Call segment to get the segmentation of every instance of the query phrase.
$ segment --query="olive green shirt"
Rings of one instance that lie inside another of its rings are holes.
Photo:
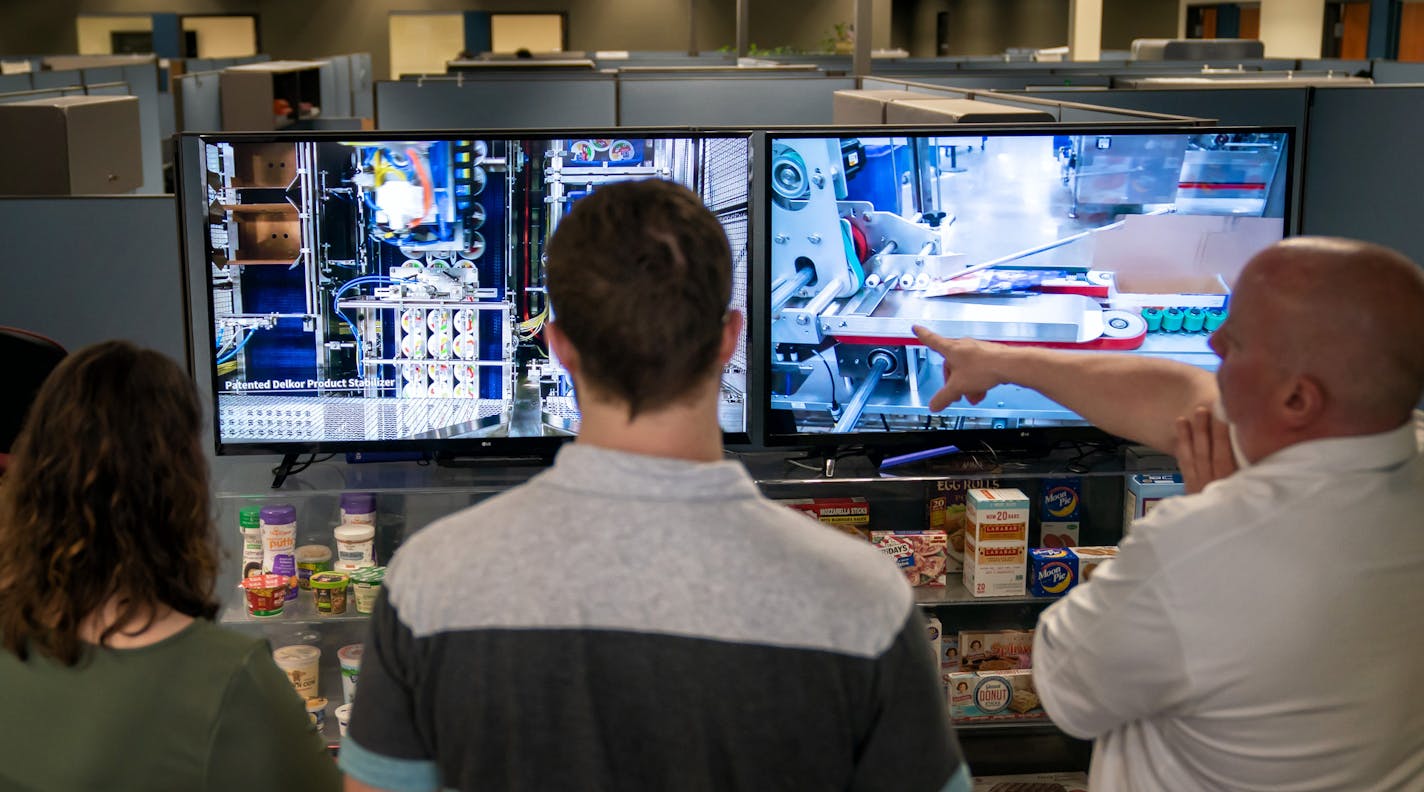
[[[310,724],[303,703],[273,660],[267,642],[196,620],[180,632],[155,644],[133,649],[89,648],[76,666],[69,669],[34,652],[25,663],[0,648],[0,790],[114,790],[208,790],[296,790],[322,792],[339,789],[340,776],[319,735]]]

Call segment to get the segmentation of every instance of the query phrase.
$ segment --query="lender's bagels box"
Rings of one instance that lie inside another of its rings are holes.
[[[974,596],[1021,596],[1025,594],[1029,501],[1022,491],[1015,489],[972,489],[966,495],[966,533],[963,583]]]
[[[1126,478],[1124,502],[1124,529],[1129,529],[1132,523],[1143,518],[1161,501],[1184,493],[1184,482],[1179,472],[1170,474],[1129,474]]]

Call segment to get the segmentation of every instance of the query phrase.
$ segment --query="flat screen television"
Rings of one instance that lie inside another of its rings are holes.
[[[546,454],[578,430],[579,417],[571,379],[544,342],[543,328],[551,313],[545,290],[544,245],[574,203],[611,181],[666,178],[693,188],[726,229],[734,259],[733,307],[747,311],[751,135],[745,132],[623,131],[529,132],[193,134],[180,137],[179,176],[191,310],[191,336],[198,381],[211,383],[217,453],[383,450],[511,455]],[[723,374],[719,419],[729,442],[746,442],[748,374],[745,340]]]
[[[1250,256],[1289,233],[1293,134],[1290,130],[1193,127],[1016,127],[803,130],[767,133],[763,196],[768,208],[763,282],[766,442],[771,445],[902,443],[1013,446],[1057,439],[1104,437],[1075,414],[1037,393],[1017,386],[998,386],[977,406],[962,400],[933,415],[927,403],[943,383],[943,358],[917,342],[911,329],[917,323],[946,336],[1171,358],[1214,371],[1217,359],[1207,346],[1208,334],[1225,318],[1236,276]]]

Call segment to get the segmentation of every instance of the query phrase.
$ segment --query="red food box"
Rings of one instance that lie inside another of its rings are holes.
[[[869,505],[864,497],[841,497],[839,498],[811,498],[778,500],[781,504],[805,513],[825,524],[862,539],[869,539]]]
[[[871,542],[887,554],[893,557],[913,587],[942,587],[946,586],[947,546],[947,534],[943,531],[918,531],[912,532],[872,531]]]

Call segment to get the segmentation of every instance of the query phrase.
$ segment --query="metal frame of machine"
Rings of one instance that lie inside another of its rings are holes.
[[[214,399],[214,439],[218,453],[287,453],[312,450],[421,450],[466,455],[546,455],[576,432],[577,410],[569,377],[540,340],[549,312],[543,287],[542,246],[569,204],[608,181],[654,177],[676,180],[697,191],[734,239],[734,301],[751,313],[754,143],[748,130],[623,129],[609,130],[189,134],[179,137],[179,179],[193,369]],[[746,344],[724,374],[725,425],[731,443],[746,443],[758,412],[748,395],[754,375]],[[273,369],[259,372],[242,352],[264,345]]]
[[[1129,225],[1136,240],[1151,223],[1176,222],[1179,205],[1195,204],[1182,214],[1245,227],[1255,238],[1292,233],[1292,128],[1043,125],[804,129],[766,132],[762,192],[768,227],[760,249],[765,267],[755,327],[763,328],[764,442],[769,446],[965,444],[988,442],[999,448],[1104,436],[1060,406],[1027,389],[1003,385],[977,406],[958,405],[932,416],[926,404],[942,383],[941,358],[916,341],[910,327],[920,323],[941,334],[1070,349],[1106,349],[1173,357],[1211,369],[1216,361],[1205,345],[1205,334],[1224,317],[1230,289],[1211,294],[1134,294],[1118,291],[1113,272],[1066,261],[1069,251],[1094,250],[1099,234]],[[1053,138],[1051,173],[1062,194],[1054,237],[1013,243],[1000,252],[966,257],[949,248],[956,207],[942,198],[938,180],[954,178],[969,156],[939,159],[941,144],[992,147],[997,138]],[[873,194],[854,184],[878,159],[896,174],[892,186]],[[886,149],[864,141],[903,141]]]

